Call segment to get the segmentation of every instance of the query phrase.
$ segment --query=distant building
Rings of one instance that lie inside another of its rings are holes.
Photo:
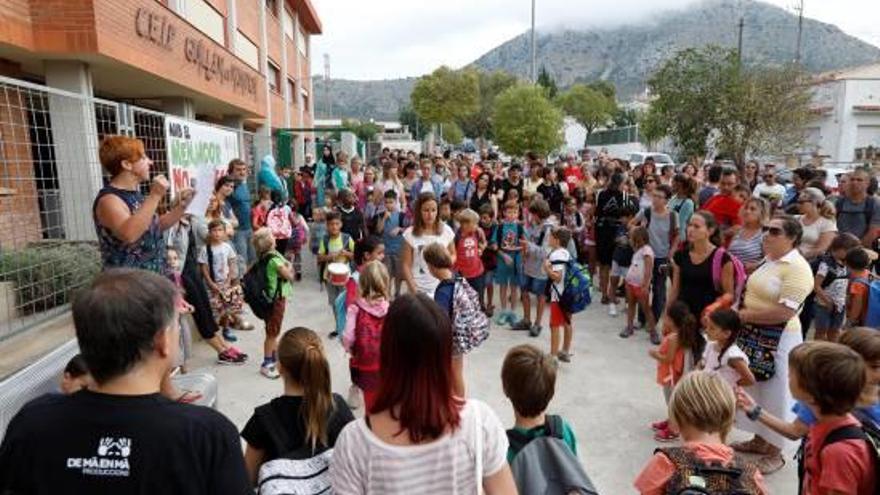
[[[812,151],[825,158],[825,164],[861,162],[867,160],[869,151],[880,148],[880,62],[873,64],[825,73],[816,77],[814,93],[811,109],[816,119],[808,126],[807,151]]]

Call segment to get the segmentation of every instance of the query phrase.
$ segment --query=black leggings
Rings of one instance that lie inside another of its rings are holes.
[[[184,268],[181,278],[183,287],[185,291],[185,300],[194,307],[193,317],[199,334],[205,339],[211,339],[219,329],[211,309],[207,291],[201,276],[195,267],[188,263]]]

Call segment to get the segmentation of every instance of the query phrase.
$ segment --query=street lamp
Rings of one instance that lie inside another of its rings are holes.
[[[531,59],[530,74],[532,83],[536,83],[536,49],[535,26],[535,6],[536,0],[531,0]]]

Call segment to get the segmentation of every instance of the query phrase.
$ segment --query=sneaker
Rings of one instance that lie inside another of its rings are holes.
[[[611,303],[609,306],[608,312],[609,316],[613,317],[617,317],[618,315],[617,305],[615,303]]]
[[[653,345],[659,345],[661,344],[661,340],[657,331],[652,329],[650,332],[650,340]]]
[[[571,361],[572,354],[570,352],[560,351],[557,355],[557,359],[562,362],[568,363],[572,362]]]
[[[676,441],[679,437],[678,433],[674,432],[668,428],[661,430],[657,431],[654,436],[654,439],[659,442],[672,442]]]
[[[515,311],[511,310],[507,312],[506,323],[511,326],[515,325],[519,319]]]
[[[541,334],[542,329],[541,325],[537,324],[533,325],[529,328],[529,333],[530,337],[537,337]]]
[[[260,367],[260,374],[267,378],[272,379],[279,379],[280,375],[274,362],[271,362],[267,364]]]
[[[217,363],[221,365],[242,365],[246,362],[247,358],[245,355],[239,354],[235,354],[231,348],[225,350],[217,355]]]
[[[624,338],[628,338],[633,335],[634,331],[634,330],[631,326],[627,326],[619,333],[619,337]]]
[[[222,334],[224,339],[228,342],[235,342],[239,339],[232,333],[232,330],[228,328],[224,328]]]
[[[494,322],[496,326],[502,326],[505,324],[506,318],[506,313],[503,309],[494,317]]]
[[[531,322],[525,319],[522,319],[517,322],[512,324],[511,327],[512,330],[529,330],[533,327],[532,326]]]
[[[234,346],[230,346],[228,349],[233,355],[237,356],[241,356],[244,361],[248,361],[248,354],[242,352],[241,350]]]
[[[362,404],[361,395],[360,389],[356,385],[351,385],[349,389],[348,396],[346,401],[349,408],[354,410],[360,408]]]
[[[669,424],[668,420],[663,420],[661,421],[655,422],[651,424],[651,429],[655,431],[659,431],[668,429]]]

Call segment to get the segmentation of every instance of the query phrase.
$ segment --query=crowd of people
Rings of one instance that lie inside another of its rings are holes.
[[[820,167],[797,168],[788,187],[776,182],[783,168],[767,163],[656,166],[650,157],[636,164],[607,155],[562,156],[552,161],[531,152],[506,164],[490,153],[481,156],[419,155],[386,149],[369,164],[328,147],[297,170],[281,168],[278,181],[259,181],[252,200],[247,163],[234,159],[216,185],[205,216],[188,213],[194,192],[184,188],[159,215],[169,185],[162,175],[151,179],[150,161],[138,139],[111,136],[103,142],[99,157],[112,179],[95,200],[94,218],[106,271],[78,296],[72,308],[81,355],[67,367],[62,394],[30,402],[11,423],[0,449],[0,488],[15,493],[81,492],[281,493],[300,483],[339,493],[531,493],[544,482],[542,463],[562,464],[567,490],[591,493],[571,424],[549,413],[558,367],[574,360],[572,313],[560,302],[574,261],[590,269],[597,300],[612,318],[626,312],[619,336],[625,340],[645,331],[669,415],[649,425],[659,443],[682,441],[681,446],[658,449],[633,483],[642,494],[678,493],[685,488],[739,489],[741,493],[768,494],[763,477],[782,469],[791,440],[803,441],[799,484],[805,494],[876,494],[880,421],[880,343],[876,253],[880,224],[876,178],[870,169],[858,168],[837,178],[834,190]],[[175,390],[169,378],[173,369],[186,365],[187,326],[179,314],[191,311],[197,331],[217,353],[219,364],[246,364],[248,357],[230,343],[250,324],[244,319],[245,278],[258,272],[270,306],[258,316],[266,329],[260,374],[282,382],[284,394],[257,408],[240,433],[220,413],[190,405],[199,394]],[[303,274],[303,247],[310,249],[336,325],[329,334],[347,350],[352,385],[347,398],[334,394],[323,341],[312,328],[282,329],[285,311]],[[464,386],[465,356],[489,336],[490,324],[536,338],[550,327],[550,346],[518,345],[508,351],[501,370],[502,386],[514,409],[515,424],[506,432],[496,414]],[[732,427],[755,434],[749,441],[726,444]],[[139,188],[151,180],[147,197]]]

